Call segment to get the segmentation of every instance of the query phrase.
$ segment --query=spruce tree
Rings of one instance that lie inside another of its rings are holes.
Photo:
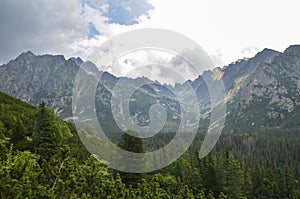
[[[136,153],[144,153],[143,143],[142,139],[137,137],[138,136],[130,136],[133,135],[137,135],[137,133],[132,131],[126,131],[122,136],[122,140],[119,145],[124,150]],[[124,172],[120,172],[120,173],[122,180],[125,184],[129,186],[130,185],[133,187],[137,187],[138,183],[140,183],[143,175],[142,174],[128,173]],[[135,167],[133,156],[132,159],[128,159],[128,157],[124,157],[127,159],[123,161],[127,163],[125,166],[126,167],[131,167],[131,169]]]
[[[16,149],[22,150],[25,149],[26,145],[26,138],[25,133],[26,135],[26,130],[22,121],[20,118],[17,118],[17,120],[12,132],[11,138],[10,142],[11,141]]]
[[[33,136],[33,140],[35,151],[36,154],[41,155],[42,159],[49,160],[54,154],[58,152],[59,147],[63,144],[61,143],[62,139],[62,136],[59,131],[57,124],[55,124],[54,116],[55,115],[45,108],[45,104],[46,103],[42,102],[39,107],[39,111],[37,117],[36,126],[36,130]]]
[[[227,167],[225,171],[225,185],[224,190],[229,198],[236,199],[242,198],[243,194],[243,189],[244,183],[243,174],[240,165],[238,161],[234,159],[233,155],[230,154],[229,157]]]

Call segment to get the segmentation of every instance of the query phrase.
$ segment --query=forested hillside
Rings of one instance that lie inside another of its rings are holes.
[[[74,126],[57,118],[51,110],[46,109],[42,102],[38,109],[19,100],[0,92],[0,133],[1,139],[0,148],[0,198],[210,198],[279,198],[300,198],[300,187],[299,183],[300,169],[299,163],[300,141],[298,134],[285,135],[275,134],[265,134],[223,135],[214,150],[205,159],[199,159],[197,154],[203,135],[199,134],[190,149],[178,160],[164,169],[149,174],[136,174],[120,173],[110,169],[87,152],[81,143]],[[124,134],[117,144],[127,150],[138,152],[145,152],[149,147],[146,140],[141,140]],[[161,134],[156,137],[155,143],[164,143],[173,135],[169,134]]]

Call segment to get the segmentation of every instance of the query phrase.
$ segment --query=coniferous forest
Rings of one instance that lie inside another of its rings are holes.
[[[190,149],[179,159],[167,167],[151,173],[139,174],[122,173],[111,169],[88,153],[82,144],[73,124],[65,122],[56,117],[53,111],[46,108],[44,102],[37,108],[0,92],[0,198],[203,198],[212,199],[265,198],[276,198],[280,199],[289,198],[295,199],[300,198],[300,186],[299,182],[300,176],[300,140],[297,130],[293,133],[276,130],[276,132],[237,134],[223,134],[212,152],[203,159],[199,159],[197,154],[203,136],[200,132]],[[133,152],[143,152],[147,150],[147,143],[124,133],[117,142],[120,147]],[[167,137],[172,137],[172,133],[157,135],[155,143],[164,143]]]

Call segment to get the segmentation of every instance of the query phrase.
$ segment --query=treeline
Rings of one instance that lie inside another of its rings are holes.
[[[205,158],[199,159],[197,154],[204,135],[200,134],[196,137],[195,142],[181,158],[167,167],[155,172],[146,174],[130,174],[117,172],[109,168],[88,153],[81,143],[74,126],[58,119],[51,110],[46,109],[43,103],[38,109],[4,94],[0,93],[0,198],[207,198],[212,199],[231,198],[300,198],[299,171],[299,156],[300,142],[297,136],[248,135],[223,135],[214,150]],[[119,146],[127,150],[138,152],[143,152],[151,149],[151,143],[155,148],[162,146],[175,135],[171,134],[159,134],[151,142],[143,141],[123,133],[122,140],[118,141]]]

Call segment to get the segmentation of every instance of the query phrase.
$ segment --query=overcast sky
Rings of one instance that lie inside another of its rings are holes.
[[[23,51],[30,50],[37,54],[63,54],[67,57],[79,56],[85,59],[93,49],[107,39],[122,32],[139,28],[162,28],[172,30],[185,35],[198,43],[211,57],[216,66],[221,66],[230,63],[240,58],[252,56],[264,48],[270,48],[275,50],[282,51],[290,45],[295,44],[300,44],[300,27],[299,23],[300,15],[299,9],[300,5],[298,0],[215,0],[188,0],[182,1],[174,0],[67,0],[0,0],[0,63],[4,63],[14,58]]]

